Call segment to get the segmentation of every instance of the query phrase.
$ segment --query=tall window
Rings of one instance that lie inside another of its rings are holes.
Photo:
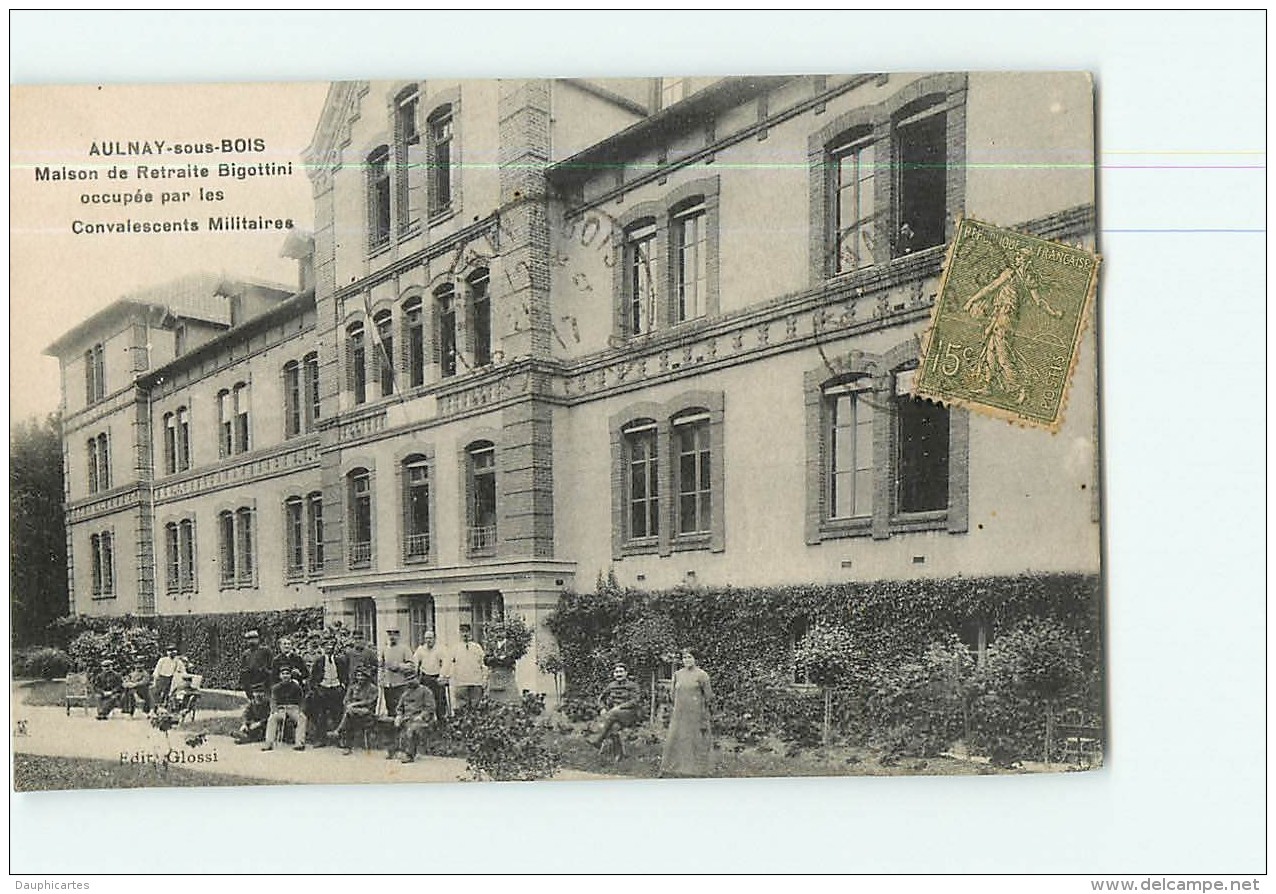
[[[389,310],[378,313],[374,318],[374,322],[378,343],[377,353],[381,396],[391,396],[394,391],[393,340],[392,316]]]
[[[93,403],[104,398],[105,391],[104,347],[100,342],[86,350],[84,357],[86,381],[86,403]]]
[[[361,404],[367,401],[367,382],[366,349],[363,323],[355,323],[347,328],[347,366],[348,382],[355,404]]]
[[[365,642],[376,643],[377,639],[376,618],[376,605],[374,599],[365,597],[353,600],[353,629],[362,634]]]
[[[493,555],[496,547],[497,501],[495,455],[495,446],[489,441],[480,441],[470,446],[467,451],[468,480],[468,554],[473,555]]]
[[[427,123],[429,144],[429,210],[432,215],[449,209],[452,201],[451,193],[453,125],[452,106],[446,105],[432,113]]]
[[[284,412],[284,438],[296,437],[302,430],[302,412],[303,400],[301,376],[301,368],[297,361],[288,361],[283,368]]]
[[[403,308],[405,352],[406,353],[405,370],[410,386],[414,388],[423,385],[425,380],[425,358],[424,323],[422,301],[418,296],[406,302]]]
[[[234,441],[233,436],[234,423],[231,396],[229,390],[224,389],[217,394],[219,456],[223,457],[230,456],[233,452]]]
[[[390,238],[391,216],[391,189],[389,167],[389,149],[385,146],[380,146],[371,152],[367,158],[367,207],[369,234],[369,248],[374,250],[388,244]]]
[[[660,108],[666,108],[683,99],[687,96],[687,79],[682,77],[660,78],[661,99]]]
[[[475,641],[481,643],[486,640],[489,627],[493,624],[504,620],[504,601],[501,593],[493,591],[470,593],[470,601],[472,634]]]
[[[165,527],[165,536],[166,592],[175,593],[180,589],[180,565],[179,542],[179,529],[177,523],[167,523]]]
[[[469,315],[472,338],[472,355],[476,368],[491,364],[491,312],[489,286],[489,274],[487,268],[481,268],[468,278],[469,293]]]
[[[348,478],[349,506],[349,567],[354,568],[367,568],[371,566],[373,530],[372,525],[372,503],[371,476],[367,470],[361,469],[351,472]]]
[[[325,559],[324,552],[324,528],[322,495],[318,492],[313,492],[307,496],[307,537],[309,549],[309,563],[308,567],[311,574],[319,574],[323,572]]]
[[[191,466],[190,410],[184,406],[178,408],[176,415],[176,466],[178,472],[188,470]]]
[[[676,281],[677,297],[677,321],[683,321],[703,317],[707,311],[708,253],[706,208],[702,199],[674,215],[674,232],[677,251]]]
[[[166,413],[163,417],[164,457],[164,467],[166,472],[170,474],[175,473],[177,469],[177,440],[176,417],[174,413]]]
[[[197,589],[197,581],[195,547],[195,532],[193,519],[183,519],[178,524],[179,584],[181,591],[193,591]]]
[[[909,373],[902,373],[897,377],[896,400],[896,510],[903,513],[943,510],[948,507],[950,422],[948,409],[932,402],[908,394],[909,386],[905,377]]]
[[[285,578],[290,579],[301,578],[305,572],[305,538],[304,504],[300,497],[286,499],[284,506],[285,554]]]
[[[107,433],[102,433],[88,440],[88,476],[89,492],[94,493],[107,490],[111,487],[111,473]]]
[[[219,578],[221,587],[226,588],[234,586],[236,578],[236,559],[235,514],[230,511],[222,511],[218,517],[218,526],[220,571]]]
[[[627,335],[639,335],[651,331],[654,325],[657,302],[656,287],[658,280],[655,251],[657,230],[655,223],[651,222],[632,228],[626,232],[625,259],[625,294]]]
[[[308,430],[313,430],[321,415],[319,375],[319,361],[317,353],[310,353],[303,358],[304,397],[306,410],[306,424]]]
[[[99,470],[98,449],[96,437],[90,437],[87,442],[87,468],[88,490],[90,494],[97,493],[101,488],[98,476]]]
[[[659,494],[657,466],[657,433],[655,421],[644,420],[628,427],[624,431],[627,471],[628,535],[631,540],[654,537],[659,534]]]
[[[444,284],[435,290],[439,335],[439,358],[442,377],[454,376],[457,371],[457,334],[455,298],[455,288],[450,284]]]
[[[239,382],[232,388],[233,434],[233,452],[239,453],[248,451],[251,447],[250,432],[251,388],[246,382]]]
[[[673,426],[676,455],[675,475],[678,498],[677,510],[679,534],[691,534],[708,533],[711,529],[712,489],[710,479],[710,417],[706,412],[673,419]]]
[[[255,569],[254,562],[255,558],[254,539],[254,514],[251,508],[242,507],[236,511],[237,541],[237,553],[236,557],[237,573],[237,581],[242,586],[252,585],[254,581]]]
[[[830,518],[850,518],[870,515],[872,511],[873,477],[873,406],[870,392],[846,384],[826,389],[827,449],[827,505]]]
[[[394,114],[396,158],[396,187],[397,219],[400,230],[406,230],[416,222],[420,211],[417,201],[418,190],[414,187],[417,179],[414,161],[414,149],[421,143],[417,120],[419,101],[417,86],[408,86],[396,96]]]
[[[404,466],[404,507],[405,521],[403,549],[405,561],[423,561],[428,559],[430,552],[430,542],[431,524],[429,502],[429,467],[425,457],[414,456],[407,459]]]
[[[946,212],[947,154],[946,115],[942,97],[935,97],[906,108],[894,121],[894,144],[896,165],[894,238],[892,256],[899,257],[915,251],[943,244],[945,240]]]
[[[874,146],[868,132],[860,132],[856,135],[837,142],[830,152],[832,179],[832,217],[835,230],[832,242],[835,255],[835,273],[844,273],[874,264],[874,214],[876,171]]]
[[[110,531],[90,536],[90,550],[92,591],[95,596],[111,596],[114,592],[114,562],[113,539]]]
[[[434,600],[430,595],[409,597],[409,608],[410,645],[413,649],[422,645],[426,633],[435,631],[435,611]]]

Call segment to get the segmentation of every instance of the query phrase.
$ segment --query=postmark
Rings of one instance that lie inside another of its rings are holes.
[[[1035,237],[967,218],[958,221],[956,237],[949,250],[913,389],[915,395],[1055,432],[1062,422],[1070,380],[1095,293],[1100,256],[1084,249]]]

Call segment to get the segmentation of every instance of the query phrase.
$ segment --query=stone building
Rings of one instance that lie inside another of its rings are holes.
[[[1099,571],[1095,342],[1084,342],[1064,428],[1049,436],[909,397],[909,381],[958,213],[1071,243],[1094,244],[1093,91],[1086,75],[875,74],[847,76],[561,80],[350,82],[332,86],[306,161],[316,198],[313,243],[294,233],[288,251],[302,261],[300,292],[222,282],[209,306],[125,301],[83,324],[50,349],[63,359],[73,608],[92,613],[213,613],[313,605],[374,635],[395,626],[414,644],[430,628],[446,643],[507,613],[536,625],[537,646],[516,671],[522,687],[546,689],[534,660],[550,643],[541,623],[565,589],[587,590],[611,568],[623,585],[653,588]],[[114,479],[86,478],[99,428],[114,440]],[[113,595],[99,592],[101,533],[112,528]],[[135,359],[157,331],[166,332],[174,350]],[[94,351],[106,345],[105,388],[96,386]],[[80,403],[79,376],[96,398]]]

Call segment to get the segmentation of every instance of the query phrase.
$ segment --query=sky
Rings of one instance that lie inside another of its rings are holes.
[[[329,87],[328,83],[296,84],[29,86],[11,88],[10,195],[10,422],[56,410],[60,399],[58,361],[41,353],[65,331],[128,293],[198,272],[222,273],[296,285],[296,261],[278,255],[287,233],[277,230],[209,232],[208,216],[290,218],[302,229],[312,228],[313,200],[301,158],[313,135]],[[176,221],[197,220],[200,232],[154,233],[74,233],[75,222]],[[291,176],[218,177],[218,165],[281,165],[292,163]],[[189,169],[190,163],[210,168],[207,178],[138,178],[137,166]],[[131,143],[164,144],[157,154],[107,155],[114,143],[127,152]],[[64,167],[73,174],[98,173],[98,180],[53,180]],[[120,204],[126,194],[135,197],[150,192],[152,202]],[[176,148],[198,148],[211,143],[214,152],[177,153]],[[114,165],[130,175],[122,180],[107,176]],[[220,200],[200,198],[200,187],[208,194],[221,192]],[[46,166],[51,178],[36,179]]]

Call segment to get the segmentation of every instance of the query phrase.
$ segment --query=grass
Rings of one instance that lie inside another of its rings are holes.
[[[205,773],[178,767],[168,767],[162,770],[146,764],[124,765],[108,760],[30,755],[14,754],[14,788],[18,792],[31,791],[85,789],[114,789],[170,787],[240,786],[268,784],[263,780],[239,776]]]
[[[35,706],[60,706],[64,704],[65,684],[62,680],[37,680],[18,683],[24,704]],[[199,711],[218,710],[227,710],[242,711],[246,704],[246,700],[242,695],[208,691],[204,691],[200,696]]]

